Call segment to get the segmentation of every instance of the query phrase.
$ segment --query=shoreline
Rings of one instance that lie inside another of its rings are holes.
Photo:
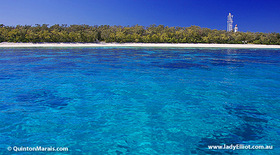
[[[218,48],[237,48],[242,49],[246,48],[261,49],[280,49],[280,45],[268,45],[248,44],[209,44],[181,43],[12,43],[2,42],[4,43],[0,43],[0,48],[18,48],[39,47],[156,47],[161,48],[159,47],[168,48]]]

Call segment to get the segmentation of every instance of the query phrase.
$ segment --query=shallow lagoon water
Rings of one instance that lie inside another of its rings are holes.
[[[0,138],[1,154],[10,153],[6,148],[10,146],[17,146],[68,147],[70,154],[90,153],[95,154],[254,154],[280,154],[280,148],[280,54],[280,50],[248,49],[206,49],[113,48],[30,48],[15,49],[3,47],[0,51],[0,117],[1,121],[0,132]],[[274,150],[209,150],[207,145],[223,145],[226,144],[263,145],[274,145]]]

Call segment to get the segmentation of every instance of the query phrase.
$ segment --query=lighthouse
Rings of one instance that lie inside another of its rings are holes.
[[[234,32],[237,32],[238,30],[237,23],[234,28]]]

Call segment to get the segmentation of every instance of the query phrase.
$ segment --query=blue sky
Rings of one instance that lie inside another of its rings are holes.
[[[248,31],[257,32],[280,32],[280,0],[237,0],[233,1],[219,0],[0,0],[0,23],[7,25],[23,25],[48,24],[65,24],[110,25],[114,25],[131,26],[136,24],[146,26],[153,24],[159,25],[176,26],[188,27],[192,25],[214,29],[222,30],[226,30],[226,17],[230,11],[234,16],[234,24],[238,24],[239,30],[244,32]]]

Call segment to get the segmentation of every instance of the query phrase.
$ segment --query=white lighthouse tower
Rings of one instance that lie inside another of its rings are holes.
[[[234,28],[234,32],[238,32],[238,30],[237,23]]]
[[[230,12],[229,15],[227,17],[227,31],[230,32],[233,30],[233,16]]]

